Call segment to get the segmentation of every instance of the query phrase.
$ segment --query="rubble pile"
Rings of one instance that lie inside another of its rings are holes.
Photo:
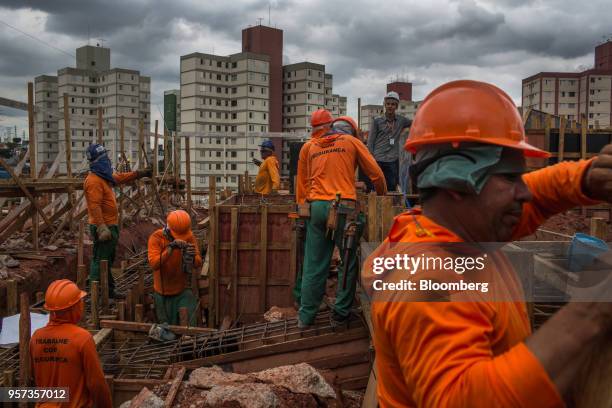
[[[227,373],[217,366],[198,368],[191,373],[188,380],[182,383],[172,405],[176,407],[198,408],[202,407],[207,408],[234,407],[238,408],[297,407],[308,408],[324,407],[333,408],[337,407],[356,408],[361,406],[361,394],[349,391],[336,391],[315,368],[305,363],[283,366],[248,374]],[[157,387],[152,391],[144,390],[134,399],[123,404],[121,408],[127,408],[139,398],[141,402],[146,400],[146,406],[155,407],[165,399],[171,386],[171,380],[167,384]]]

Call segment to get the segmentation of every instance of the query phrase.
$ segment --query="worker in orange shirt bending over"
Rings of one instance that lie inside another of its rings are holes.
[[[92,407],[107,408],[113,407],[110,391],[104,377],[93,338],[89,332],[77,325],[84,311],[83,297],[87,295],[68,279],[53,281],[46,290],[44,307],[50,311],[49,324],[35,331],[30,341],[30,351],[33,374],[36,387],[60,387],[69,389],[69,403],[43,404],[41,406]]]
[[[279,163],[274,153],[275,149],[274,144],[269,140],[265,140],[260,146],[260,152],[263,162],[254,158],[253,162],[260,167],[255,182],[254,191],[259,194],[268,195],[273,192],[277,192],[280,186]]]
[[[87,205],[90,233],[93,238],[93,249],[89,274],[89,281],[100,281],[100,260],[107,260],[110,268],[114,262],[117,244],[119,239],[119,224],[117,204],[113,187],[118,184],[123,184],[142,177],[150,177],[152,173],[150,169],[146,169],[132,172],[120,173],[113,173],[112,164],[103,145],[97,144],[91,144],[87,149],[86,154],[89,164],[90,170],[84,182],[83,188]],[[110,272],[108,277],[109,285],[110,298],[116,298],[114,279]]]
[[[339,247],[343,265],[338,276],[337,294],[332,316],[332,324],[341,325],[347,322],[355,293],[357,269],[357,249],[365,220],[358,207],[356,199],[355,172],[359,165],[372,180],[378,194],[386,194],[386,188],[384,175],[365,145],[356,136],[358,131],[352,126],[348,126],[348,130],[332,129],[333,118],[329,111],[320,108],[311,115],[312,137],[302,148],[299,155],[296,194],[297,204],[303,208],[309,207],[309,217],[307,221],[304,262],[301,280],[301,288],[298,293],[300,303],[298,324],[301,329],[312,325],[324,295],[330,263],[335,245]],[[351,245],[345,245],[350,239]]]
[[[532,234],[549,217],[577,206],[612,200],[612,145],[607,145],[596,159],[561,163],[526,174],[526,157],[549,157],[548,153],[527,143],[521,118],[511,98],[501,89],[483,82],[463,80],[443,84],[428,95],[417,111],[405,148],[417,155],[411,170],[419,191],[423,209],[413,209],[396,217],[386,240],[367,260],[362,270],[363,287],[374,297],[371,310],[377,372],[377,394],[380,407],[562,407],[581,366],[588,354],[582,353],[612,328],[612,303],[576,302],[567,304],[540,328],[532,334],[521,283],[507,256],[500,250],[486,251],[483,273],[491,278],[490,288],[471,297],[466,291],[448,290],[415,294],[408,290],[381,290],[381,280],[411,275],[394,268],[375,271],[374,261],[400,255],[423,257],[423,247],[452,254],[460,243],[482,259],[481,243],[503,243]],[[419,270],[414,276],[469,280],[480,273],[437,270]]]
[[[185,210],[177,210],[168,214],[166,226],[152,233],[148,242],[148,261],[153,270],[154,290],[153,296],[158,323],[164,323],[175,325],[179,323],[179,310],[182,306],[188,309],[190,325],[196,325],[196,314],[197,300],[188,286],[191,270],[202,265],[202,260],[196,240],[191,229],[191,218]]]

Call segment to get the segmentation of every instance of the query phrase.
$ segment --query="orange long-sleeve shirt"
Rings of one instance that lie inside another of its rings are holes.
[[[114,225],[118,225],[118,210],[115,195],[112,187],[110,183],[92,172],[90,172],[85,179],[83,187],[88,211],[88,223],[94,225],[102,225],[100,224]],[[136,179],[136,172],[127,172],[125,173],[114,173],[113,178],[117,184],[122,184]]]
[[[560,395],[540,363],[523,342],[531,333],[526,307],[523,302],[395,302],[386,297],[383,303],[375,299],[372,307],[373,340],[376,351],[377,391],[380,407],[452,407],[456,406],[477,407],[553,407],[564,406]],[[590,163],[582,161],[563,163],[527,174],[524,180],[532,193],[533,201],[524,204],[522,217],[514,232],[514,238],[529,235],[550,216],[578,205],[590,205],[596,203],[581,192],[581,180]],[[397,217],[385,242],[408,242],[413,243],[436,242],[460,242],[461,238],[416,211],[412,214],[403,214]],[[522,291],[514,270],[505,256],[499,256],[491,273],[503,275],[508,291]],[[366,288],[370,288],[374,275],[371,267],[373,258],[381,255],[388,247],[380,246],[367,260],[362,271],[362,281]],[[430,236],[418,233],[415,221],[434,235]]]
[[[358,139],[352,136],[344,134],[321,134],[325,131],[316,134],[301,148],[299,157],[296,190],[297,203],[302,205],[305,201],[322,200],[331,200],[335,198],[338,191],[343,199],[356,199],[355,176],[355,171],[358,165],[366,173],[374,185],[378,194],[382,195],[387,192],[384,175],[366,146]]]
[[[254,191],[259,194],[268,195],[274,190],[278,190],[280,186],[279,164],[277,159],[273,154],[264,160],[260,166],[255,182]]]
[[[53,407],[88,408],[94,406],[102,408],[113,408],[110,391],[105,380],[93,339],[89,332],[71,323],[57,323],[52,321],[46,326],[35,331],[30,342],[30,350],[35,383],[37,387],[69,387],[69,403],[46,403],[38,404],[39,407]]]
[[[170,242],[164,234],[162,228],[152,233],[148,242],[148,260],[150,265],[153,270],[154,290],[161,295],[171,296],[181,293],[186,287],[185,277],[181,269],[182,263],[182,250],[175,248],[168,258],[167,255]],[[189,236],[179,238],[195,246],[196,254],[194,262],[194,267],[200,267],[202,264],[202,260],[195,237],[190,231]],[[160,261],[165,258],[163,262]]]

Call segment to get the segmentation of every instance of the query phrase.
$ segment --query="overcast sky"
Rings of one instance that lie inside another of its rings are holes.
[[[270,5],[271,26],[283,29],[285,62],[293,63],[306,60],[326,65],[326,71],[334,75],[334,92],[348,97],[349,114],[356,116],[357,97],[362,97],[362,104],[381,103],[386,83],[397,77],[413,81],[413,99],[421,99],[436,86],[449,80],[470,78],[491,82],[503,88],[520,104],[521,79],[541,71],[574,71],[593,66],[593,47],[611,34],[609,0],[592,0],[585,2],[574,0],[419,0],[415,1],[319,0],[52,0],[0,0],[0,96],[21,100],[27,100],[26,82],[41,74],[55,75],[59,68],[76,65],[72,55],[79,46],[100,41],[111,50],[111,66],[138,70],[152,77],[152,97],[151,112],[154,119],[160,119],[159,109],[163,109],[163,90],[179,87],[179,57],[195,51],[225,55],[241,51],[241,28],[256,24],[260,16],[267,25]],[[0,126],[27,126],[22,112],[0,107]],[[45,45],[9,27],[6,23],[49,44]]]

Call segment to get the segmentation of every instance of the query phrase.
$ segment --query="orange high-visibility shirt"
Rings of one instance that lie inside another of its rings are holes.
[[[162,228],[152,233],[148,242],[148,260],[150,265],[153,270],[154,289],[158,294],[171,296],[181,293],[186,287],[185,277],[181,269],[182,263],[182,250],[175,248],[170,256],[161,264],[161,258],[166,256],[170,242],[164,234]],[[180,238],[187,242],[194,245],[196,254],[194,261],[194,267],[200,267],[202,264],[202,260],[195,237],[190,231],[188,238]]]
[[[57,323],[51,322],[46,326],[35,331],[31,338],[30,345],[31,360],[36,387],[69,387],[69,403],[38,403],[37,407],[59,407],[82,408],[96,406],[102,408],[112,408],[112,403],[110,391],[106,383],[92,336],[88,331],[70,323]]]
[[[414,302],[373,301],[372,306],[373,339],[376,352],[377,392],[380,407],[519,407],[558,407],[564,404],[556,388],[541,364],[524,343],[531,331],[525,304],[521,302]],[[526,174],[524,180],[533,195],[533,201],[524,204],[522,217],[514,232],[514,238],[529,235],[550,216],[579,205],[591,205],[597,203],[584,195],[581,189],[581,181],[591,161],[563,163]],[[427,242],[461,242],[460,237],[421,214],[419,210],[397,216],[385,243],[394,242],[422,243]],[[522,291],[515,272],[507,258],[501,254],[496,260],[493,273],[505,274],[508,291]],[[364,287],[369,288],[375,276],[372,271],[372,260],[389,248],[383,244],[367,259],[361,274]],[[434,236],[418,234],[416,222]]]
[[[260,166],[255,182],[254,191],[259,194],[268,195],[274,190],[278,190],[280,186],[279,164],[277,159],[273,154],[264,160]]]
[[[89,224],[96,225],[106,224],[107,225],[118,225],[118,213],[115,195],[112,187],[110,183],[94,173],[90,172],[85,179],[83,187],[88,211],[88,220]],[[136,178],[136,172],[128,172],[124,173],[114,173],[113,178],[117,184],[121,184],[126,183]]]
[[[350,135],[336,133],[324,134],[314,133],[312,138],[300,150],[296,188],[296,200],[299,205],[306,201],[323,200],[335,200],[337,192],[341,194],[341,198],[354,200],[357,198],[355,184],[355,171],[358,165],[366,173],[374,185],[379,195],[384,195],[387,191],[383,173],[367,148],[359,139]]]

